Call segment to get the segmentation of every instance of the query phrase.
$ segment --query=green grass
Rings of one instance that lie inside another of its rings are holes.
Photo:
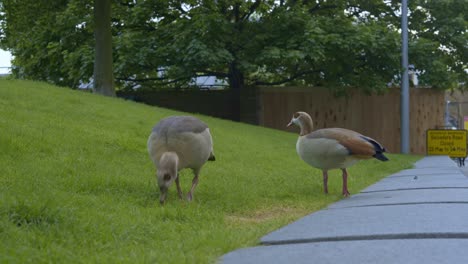
[[[214,263],[224,254],[237,248],[255,245],[261,236],[342,198],[340,170],[330,172],[330,195],[322,194],[321,172],[303,163],[295,152],[296,134],[289,133],[197,115],[209,125],[213,136],[216,161],[205,164],[192,203],[178,200],[174,185],[170,190],[166,205],[160,206],[158,200],[159,195],[153,166],[147,154],[146,141],[153,125],[163,117],[182,113],[174,111],[52,86],[43,83],[0,79],[0,263]],[[419,156],[388,154],[391,161],[385,163],[374,160],[362,162],[351,168],[349,183],[351,193],[355,193],[387,175],[412,166]],[[186,194],[193,178],[190,171],[185,171],[181,177],[182,188]]]

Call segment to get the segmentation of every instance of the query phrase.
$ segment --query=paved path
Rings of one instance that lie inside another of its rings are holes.
[[[261,246],[237,250],[224,255],[220,262],[224,264],[277,263],[299,264],[304,263],[422,263],[468,263],[468,179],[451,159],[441,156],[432,156],[424,158],[416,163],[413,169],[404,170],[387,177],[357,194],[333,204],[323,210],[316,212],[261,238]]]

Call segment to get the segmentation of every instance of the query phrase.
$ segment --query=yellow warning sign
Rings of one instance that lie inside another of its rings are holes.
[[[447,155],[451,157],[467,157],[467,130],[426,130],[427,142],[427,155]]]

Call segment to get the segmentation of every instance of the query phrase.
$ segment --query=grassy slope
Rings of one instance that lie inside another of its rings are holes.
[[[210,125],[215,145],[216,161],[208,163],[202,171],[194,202],[188,203],[177,199],[175,187],[171,188],[166,206],[159,206],[153,166],[146,153],[146,140],[153,125],[163,117],[182,113],[173,111],[51,86],[36,82],[0,80],[0,262],[43,263],[47,262],[104,263],[128,262],[133,263],[212,263],[225,253],[240,247],[254,245],[262,235],[341,198],[341,178],[336,170],[330,174],[330,195],[323,195],[320,171],[309,167],[299,159],[295,151],[297,135],[203,116],[198,116]],[[362,162],[350,169],[350,192],[355,193],[386,175],[409,167],[418,157],[389,154],[391,161],[384,163],[374,160]],[[182,189],[187,192],[193,177],[188,170],[182,173]]]

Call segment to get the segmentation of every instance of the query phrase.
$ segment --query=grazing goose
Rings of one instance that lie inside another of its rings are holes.
[[[343,181],[342,192],[343,196],[349,196],[349,192],[347,186],[347,178],[348,174],[346,169],[360,160],[365,159],[375,158],[382,161],[386,161],[389,159],[382,153],[386,151],[382,145],[373,139],[347,129],[339,128],[320,129],[313,132],[313,124],[311,116],[305,112],[296,112],[287,126],[296,125],[300,127],[301,131],[296,146],[297,154],[308,164],[314,167],[321,169],[323,173],[324,192],[328,194],[328,170],[333,169],[341,169]]]
[[[156,174],[159,188],[161,192],[160,197],[160,204],[164,203],[167,195],[168,189],[175,180],[179,198],[183,198],[179,180],[179,171],[185,168],[192,168],[194,175],[191,190],[187,193],[187,198],[190,202],[193,198],[194,190],[198,183],[198,179],[201,167],[205,164],[207,160],[215,160],[213,152],[213,147],[212,138],[208,127],[205,123],[194,117],[188,116],[172,116],[161,120],[153,129],[148,139],[147,146],[149,154],[157,170]]]

